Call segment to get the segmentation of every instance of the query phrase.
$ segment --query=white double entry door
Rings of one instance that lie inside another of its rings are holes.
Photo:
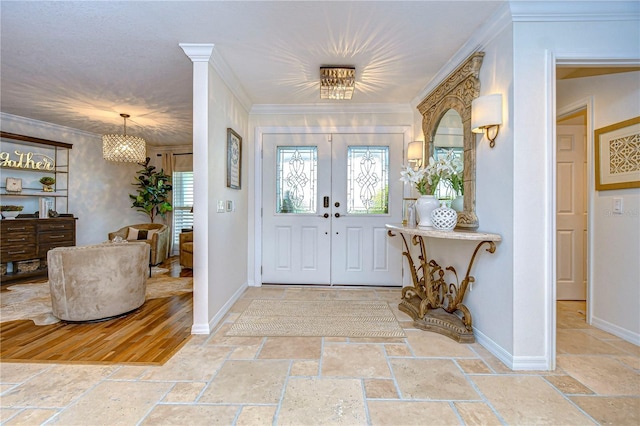
[[[262,230],[262,283],[401,286],[402,282],[402,260],[400,238],[389,238],[384,224],[401,222],[403,183],[399,181],[403,149],[403,134],[263,134]]]

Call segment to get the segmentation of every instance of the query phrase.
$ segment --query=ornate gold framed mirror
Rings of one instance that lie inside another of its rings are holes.
[[[455,70],[427,96],[417,107],[423,117],[422,128],[425,138],[426,147],[425,151],[427,158],[435,155],[438,147],[454,146],[458,144],[462,144],[464,163],[463,179],[464,195],[463,211],[458,213],[458,228],[474,229],[478,227],[478,218],[475,211],[475,172],[476,168],[475,145],[475,136],[471,131],[471,102],[479,96],[480,88],[479,73],[485,52],[477,52],[471,56]],[[456,115],[461,120],[462,140],[457,142],[448,141],[440,143],[438,134],[457,133],[454,131],[443,131],[444,128],[449,129],[459,126],[456,122]],[[439,129],[442,121],[443,129]]]

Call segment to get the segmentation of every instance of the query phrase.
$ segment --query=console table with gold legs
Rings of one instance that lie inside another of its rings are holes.
[[[442,334],[462,343],[471,343],[475,341],[473,333],[471,313],[463,303],[466,291],[475,280],[470,274],[473,265],[480,248],[486,245],[486,252],[494,253],[496,249],[495,242],[501,241],[501,236],[497,234],[463,230],[442,231],[429,227],[425,228],[404,226],[400,224],[386,224],[390,238],[400,234],[404,244],[403,255],[407,257],[413,285],[402,288],[402,299],[398,308],[412,317],[417,328]],[[469,261],[466,273],[461,282],[455,269],[451,265],[443,269],[435,260],[428,257],[424,238],[478,241]],[[412,245],[419,247],[418,262],[414,261],[407,238],[409,238]],[[445,270],[451,272],[457,282],[448,284],[445,280]]]

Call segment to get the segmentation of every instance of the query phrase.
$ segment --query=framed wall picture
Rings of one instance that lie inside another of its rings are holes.
[[[241,166],[242,144],[242,138],[234,131],[230,128],[227,128],[227,187],[234,189],[241,189]]]
[[[640,187],[640,116],[617,123],[595,130],[594,135],[595,153],[596,191],[608,190]]]

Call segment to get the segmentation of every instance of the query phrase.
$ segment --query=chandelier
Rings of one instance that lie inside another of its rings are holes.
[[[335,99],[348,100],[352,98],[355,82],[355,67],[320,67],[321,86],[320,99]]]
[[[144,163],[146,158],[146,149],[145,140],[135,136],[126,135],[126,119],[131,116],[127,114],[119,114],[124,120],[124,135],[113,134],[103,135],[103,158],[108,161]]]

